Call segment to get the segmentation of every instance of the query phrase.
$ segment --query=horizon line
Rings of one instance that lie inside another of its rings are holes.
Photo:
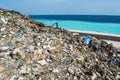
[[[28,14],[28,16],[39,15],[43,16],[42,15],[48,16],[51,15],[55,16],[53,15],[58,16],[56,15],[60,16],[58,15],[67,16],[78,16],[76,15],[83,16],[120,16],[120,15],[107,15],[95,14]]]

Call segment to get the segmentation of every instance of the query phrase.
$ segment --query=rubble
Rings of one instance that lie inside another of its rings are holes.
[[[13,50],[12,54],[11,54],[14,59],[20,59],[18,58],[24,59],[25,58],[25,54],[18,48],[17,48]]]
[[[5,72],[5,68],[2,66],[0,66],[0,72],[1,74],[4,70]]]
[[[45,26],[43,23],[37,22],[31,19],[27,16],[20,14],[19,12],[0,9],[0,80],[63,80],[115,80],[119,80],[120,78],[119,74],[120,68],[120,54],[119,50],[112,45],[102,40],[99,40],[93,37],[89,36],[80,36],[82,35],[77,33],[73,33],[64,29],[58,28],[54,28],[50,26]]]
[[[40,64],[42,65],[46,65],[47,64],[46,60],[42,59],[44,60],[40,60],[36,62]]]

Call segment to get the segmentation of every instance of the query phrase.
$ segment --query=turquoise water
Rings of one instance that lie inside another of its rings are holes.
[[[72,30],[76,30],[89,31],[102,32],[107,33],[120,34],[120,24],[118,23],[105,23],[93,22],[79,21],[65,20],[54,20],[40,19],[34,19],[41,22],[42,22],[47,25],[52,25],[53,22],[58,22],[58,26],[61,28]]]

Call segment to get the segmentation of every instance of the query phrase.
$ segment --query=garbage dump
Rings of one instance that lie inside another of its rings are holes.
[[[58,28],[54,28],[49,26],[45,26],[43,23],[37,22],[33,20],[27,16],[23,15],[19,12],[2,9],[0,9],[0,80],[120,80],[120,51],[115,47],[111,44],[109,44],[103,40],[99,40],[94,37],[88,36],[87,35],[83,37],[79,34],[73,35],[75,34],[71,32],[64,29]]]

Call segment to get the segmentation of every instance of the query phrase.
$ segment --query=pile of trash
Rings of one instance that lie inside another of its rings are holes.
[[[43,23],[37,22],[31,19],[27,16],[20,14],[19,12],[0,9],[0,80],[120,80],[120,51],[111,44],[109,44],[103,40],[99,40],[93,37],[89,36],[82,36],[78,33],[73,33],[69,31],[59,28],[54,28],[49,26],[45,26]]]

